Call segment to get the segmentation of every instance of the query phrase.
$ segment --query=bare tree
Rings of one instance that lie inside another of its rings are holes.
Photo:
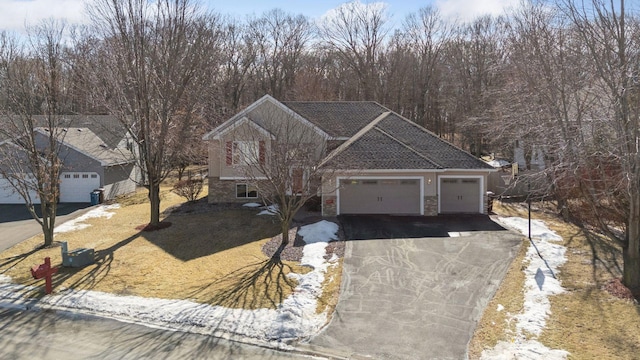
[[[208,84],[206,75],[211,59],[210,52],[216,41],[217,33],[212,30],[215,19],[204,15],[195,4],[188,0],[162,0],[152,3],[145,0],[101,0],[94,3],[90,9],[95,28],[102,42],[102,50],[96,60],[93,83],[94,87],[100,94],[108,111],[119,119],[136,143],[138,164],[144,173],[144,184],[149,190],[150,208],[150,226],[157,226],[160,220],[160,185],[176,163],[175,158],[181,154],[186,134],[190,131],[194,118],[199,116],[199,106],[204,87]]]
[[[380,3],[363,4],[358,0],[340,5],[329,14],[324,17],[320,25],[320,34],[329,49],[337,52],[340,56],[356,74],[360,87],[360,100],[371,100],[376,99],[378,82],[377,67],[383,48],[385,38],[389,30],[387,24],[388,20],[385,7]]]
[[[615,3],[596,0],[589,2],[579,2],[567,0],[563,2],[562,8],[576,30],[587,53],[596,75],[591,90],[596,93],[600,102],[594,115],[601,120],[587,151],[582,152],[587,167],[598,171],[580,172],[579,182],[582,195],[594,213],[599,229],[610,238],[619,243],[623,251],[623,283],[636,293],[640,293],[640,154],[638,148],[640,141],[640,101],[637,82],[640,66],[640,24],[638,19],[627,15],[624,0]],[[608,176],[614,178],[616,187],[601,186]],[[622,222],[609,215],[613,211],[620,213]]]
[[[61,155],[64,132],[61,116],[70,91],[65,81],[63,54],[63,36],[65,32],[65,24],[51,20],[30,29],[27,41],[23,48],[4,34],[0,38],[0,61],[2,68],[1,86],[5,96],[5,102],[2,110],[3,116],[0,122],[0,174],[15,192],[23,198],[26,206],[32,216],[41,226],[44,237],[44,246],[52,245],[59,193],[59,178],[62,167]],[[40,210],[39,216],[36,209]]]
[[[403,36],[414,59],[412,75],[410,80],[414,88],[411,92],[411,104],[415,109],[407,116],[414,118],[416,122],[440,135],[444,134],[444,119],[441,93],[443,73],[442,68],[444,63],[442,54],[448,42],[452,40],[454,23],[443,20],[437,10],[431,7],[420,8],[419,13],[409,15],[405,21],[403,29]]]
[[[328,171],[319,166],[326,152],[326,138],[314,126],[297,118],[292,112],[283,110],[274,106],[264,106],[254,111],[253,120],[235,128],[233,132],[233,140],[227,149],[228,162],[238,165],[247,181],[257,187],[258,193],[264,203],[276,205],[272,210],[280,222],[282,234],[281,251],[289,242],[289,230],[295,214],[302,208],[309,199],[319,194],[321,189],[321,178]]]
[[[478,157],[486,150],[486,139],[493,117],[491,111],[494,105],[495,96],[502,87],[503,81],[504,52],[503,41],[503,23],[501,19],[484,16],[461,28],[454,40],[449,42],[446,51],[447,82],[443,84],[446,100],[446,121],[449,126],[447,132],[451,140],[455,141],[454,136],[460,136],[458,144]]]
[[[307,18],[302,15],[292,16],[279,9],[274,9],[249,22],[248,29],[248,34],[255,44],[258,56],[256,61],[255,74],[258,83],[256,89],[263,93],[267,93],[279,99],[292,99],[296,75],[300,66],[300,62],[305,46],[311,35],[311,26]]]
[[[221,61],[220,81],[221,87],[221,97],[224,98],[224,105],[234,112],[238,110],[248,89],[247,89],[250,77],[250,72],[255,66],[257,51],[255,44],[248,33],[247,26],[234,19],[228,19],[222,28],[221,51],[222,58]],[[230,116],[233,114],[221,114],[224,116]]]

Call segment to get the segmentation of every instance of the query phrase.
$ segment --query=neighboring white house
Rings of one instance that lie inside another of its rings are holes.
[[[101,189],[105,200],[111,199],[119,195],[135,192],[136,184],[140,177],[140,173],[133,156],[131,143],[126,141],[126,133],[122,131],[117,131],[118,127],[115,118],[108,116],[66,116],[65,123],[81,125],[73,127],[65,127],[62,133],[60,157],[63,166],[60,176],[60,194],[59,201],[63,203],[87,203],[91,201],[91,192],[97,189]],[[24,199],[14,191],[8,180],[0,177],[0,204],[19,204],[24,203]],[[43,127],[35,129],[37,141],[44,147],[50,135]],[[37,197],[33,194],[34,203],[39,203]]]
[[[531,170],[545,170],[545,156],[543,146],[531,145],[530,164]],[[521,140],[516,140],[514,143],[514,160],[518,165],[519,169],[527,169],[526,153]]]

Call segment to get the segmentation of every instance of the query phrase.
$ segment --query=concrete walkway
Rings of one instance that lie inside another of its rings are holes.
[[[346,358],[405,359],[466,359],[470,339],[486,305],[497,289],[522,242],[522,237],[507,231],[466,232],[463,237],[385,239],[348,241],[344,266],[341,297],[331,322],[324,331],[310,340],[309,347],[321,353],[332,353]]]

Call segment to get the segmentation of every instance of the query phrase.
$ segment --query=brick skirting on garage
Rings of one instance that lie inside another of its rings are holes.
[[[337,214],[337,197],[334,195],[323,195],[322,198],[322,215],[327,217],[336,216]]]
[[[436,196],[424,196],[424,216],[437,216],[438,214],[438,197]]]

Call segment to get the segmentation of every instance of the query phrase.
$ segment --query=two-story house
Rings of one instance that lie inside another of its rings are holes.
[[[322,213],[326,216],[345,214],[387,214],[431,216],[448,213],[486,213],[487,198],[486,193],[487,175],[495,170],[487,164],[407,119],[375,102],[280,102],[267,94],[204,136],[209,143],[209,202],[244,202],[260,198],[260,174],[247,174],[247,168],[257,169],[261,166],[248,166],[247,161],[257,164],[283,163],[278,158],[286,157],[279,149],[294,138],[298,149],[303,150],[316,161],[292,163],[293,182],[290,186],[295,191],[295,187],[310,180],[306,176],[318,167],[322,169],[319,192],[322,202]],[[305,136],[290,136],[291,132],[303,131]],[[305,168],[304,163],[314,168]]]

